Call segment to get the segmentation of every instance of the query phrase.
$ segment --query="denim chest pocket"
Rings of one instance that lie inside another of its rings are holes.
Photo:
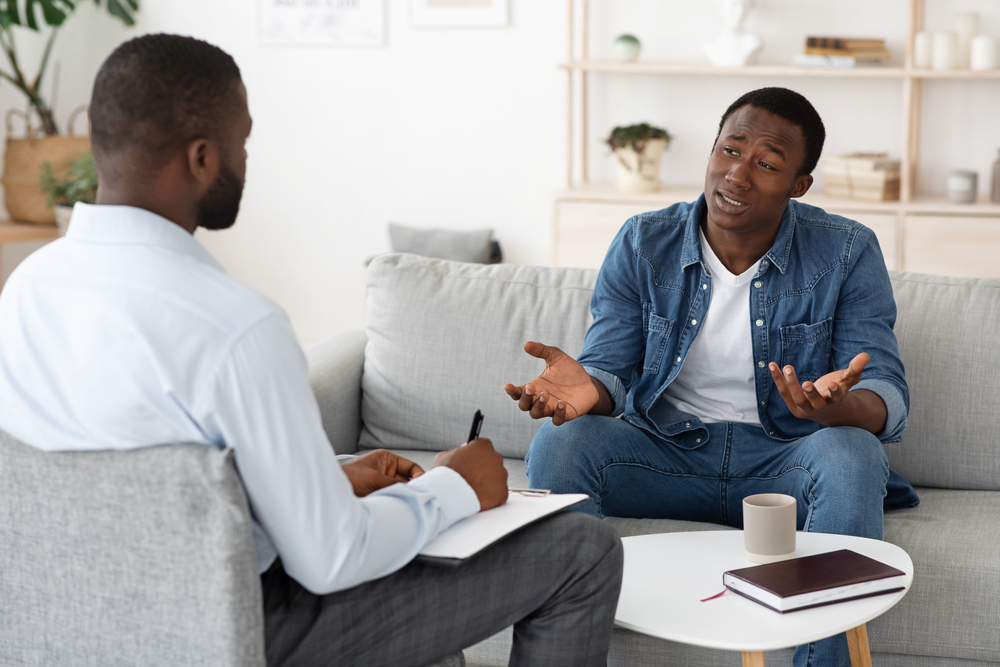
[[[643,373],[650,374],[657,373],[675,321],[648,312],[647,319],[646,345],[644,358]]]
[[[831,372],[830,365],[832,342],[833,317],[814,324],[801,324],[780,327],[781,349],[781,367],[788,365],[794,366],[799,382],[814,381],[826,373]]]

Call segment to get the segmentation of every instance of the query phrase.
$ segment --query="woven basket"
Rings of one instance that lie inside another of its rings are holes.
[[[5,190],[5,204],[10,218],[21,222],[42,223],[55,223],[55,215],[40,187],[40,181],[43,165],[46,161],[50,162],[56,175],[61,178],[66,178],[71,162],[90,149],[90,139],[86,136],[74,136],[71,131],[76,112],[71,116],[68,136],[36,137],[29,125],[27,132],[28,138],[12,139],[11,117],[14,112],[24,117],[21,111],[12,110],[7,116],[7,129],[6,152],[3,176],[0,180]]]

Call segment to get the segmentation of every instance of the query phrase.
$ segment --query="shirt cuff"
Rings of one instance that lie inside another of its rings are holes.
[[[350,454],[344,454],[342,455],[336,455],[335,459],[338,463],[342,464],[353,459],[358,458],[358,455]]]
[[[616,417],[624,412],[626,393],[624,386],[621,380],[615,375],[606,371],[590,366],[583,366],[584,370],[592,377],[601,382],[610,394],[614,404],[611,412],[609,416]]]
[[[898,388],[889,382],[879,379],[863,379],[852,390],[866,389],[878,395],[884,402],[887,412],[885,429],[876,436],[884,443],[899,441],[906,427],[907,417],[907,408],[901,392]]]
[[[408,482],[407,486],[433,494],[437,501],[444,518],[444,528],[461,520],[479,512],[481,507],[476,493],[461,475],[452,469],[445,466],[439,466]]]

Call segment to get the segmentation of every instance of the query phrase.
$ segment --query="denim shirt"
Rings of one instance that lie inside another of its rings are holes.
[[[800,383],[846,367],[855,355],[865,351],[872,357],[855,389],[868,389],[882,398],[887,410],[886,427],[878,436],[882,442],[898,442],[906,424],[910,398],[893,329],[896,311],[891,282],[874,232],[856,222],[791,199],[785,210],[774,244],[761,261],[750,288],[750,317],[758,415],[765,432],[781,442],[801,438],[823,428],[821,424],[793,416],[777,390],[767,364],[793,365]],[[587,333],[579,362],[608,389],[616,405],[612,414],[690,450],[707,443],[708,431],[699,419],[674,407],[663,394],[666,387],[676,378],[701,327],[712,296],[712,277],[702,255],[698,228],[707,211],[704,195],[695,202],[676,204],[664,210],[641,214],[628,220],[615,237],[601,268],[590,304],[594,321]]]

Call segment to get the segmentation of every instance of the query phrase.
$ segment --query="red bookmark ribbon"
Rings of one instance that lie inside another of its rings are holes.
[[[726,588],[721,592],[713,596],[700,600],[702,602],[710,601],[719,598],[725,594],[727,592],[728,588]]]

